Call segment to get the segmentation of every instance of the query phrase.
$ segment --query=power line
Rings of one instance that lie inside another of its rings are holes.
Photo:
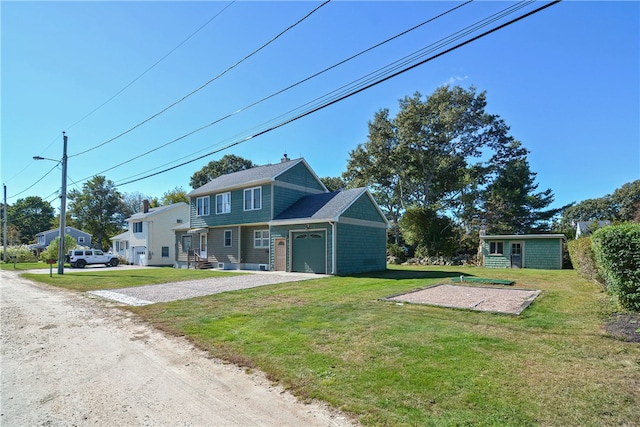
[[[172,49],[130,82],[108,99],[81,118],[66,128],[68,130],[86,119],[118,96],[158,65],[203,29],[220,15],[227,9],[237,1],[233,0],[212,17],[193,32],[186,38],[179,43]],[[51,146],[55,142],[60,138],[57,135],[45,148],[41,153],[45,153]],[[42,177],[36,182],[21,192],[11,197],[15,197],[23,193],[31,188],[41,181],[45,177]],[[19,172],[6,182],[9,182],[16,177],[29,168],[32,164],[28,164]]]
[[[275,41],[287,32],[295,27],[321,8],[330,2],[332,0],[326,0],[307,14],[265,43],[214,77],[197,88],[153,115],[132,127],[116,136],[89,149],[80,152],[68,157],[76,157],[101,147],[129,133],[157,117],[201,90],[211,83],[224,75],[228,72],[259,52]]]
[[[420,23],[391,37],[336,63],[297,82],[275,92],[233,112],[219,118],[190,132],[161,145],[115,165],[91,176],[99,175],[112,170],[129,163],[179,141],[198,132],[214,125],[272,98],[337,67],[383,45],[442,17],[460,8],[473,2],[473,0],[469,0],[465,2]]]
[[[388,65],[372,72],[356,80],[315,99],[295,108],[273,118],[244,132],[244,134],[257,130],[263,130],[272,123],[277,123],[278,119],[291,115],[305,107],[322,105],[323,99],[331,99],[348,92],[363,85],[389,73],[394,70],[400,69],[404,65],[409,64],[419,58],[444,46],[494,22],[534,2],[534,0],[524,0],[516,4],[508,7],[494,14],[460,30],[427,46]],[[132,178],[157,169],[180,160],[187,158],[196,153],[192,153],[187,156],[175,160],[141,173],[131,176]],[[196,132],[208,126],[206,125],[178,138],[179,140]],[[226,144],[223,149],[230,147]],[[236,137],[231,137],[230,141]],[[196,152],[200,152],[205,150],[201,150]]]
[[[541,11],[560,2],[562,0],[555,0],[532,11],[526,13],[496,27],[490,29],[480,34],[461,42],[456,45],[436,54],[384,77],[332,100],[325,102],[320,105],[289,119],[283,121],[271,127],[212,151],[198,157],[158,172],[135,179],[116,184],[120,186],[146,179],[161,174],[204,158],[272,131],[285,125],[291,123],[361,92],[411,70],[415,68],[469,44]]]
[[[77,121],[65,128],[68,130],[86,119],[122,93],[151,70],[154,68],[170,55],[198,33],[233,4],[237,0],[233,0],[221,10],[182,41],[178,45],[172,49],[130,82],[108,99]]]

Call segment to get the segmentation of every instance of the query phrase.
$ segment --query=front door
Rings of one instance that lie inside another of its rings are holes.
[[[511,268],[522,268],[522,243],[518,242],[512,242],[511,245]]]
[[[200,234],[200,257],[206,259],[207,257],[207,235],[207,233]]]
[[[275,241],[275,271],[286,271],[286,239],[282,238],[276,238]]]

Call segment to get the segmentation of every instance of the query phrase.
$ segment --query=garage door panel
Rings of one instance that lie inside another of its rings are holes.
[[[292,265],[292,271],[326,274],[326,245],[325,232],[302,232],[293,234]]]

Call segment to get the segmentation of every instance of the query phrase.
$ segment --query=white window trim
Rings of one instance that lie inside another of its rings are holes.
[[[233,247],[233,230],[229,229],[230,230],[224,230],[223,235],[223,246],[226,247]],[[228,246],[226,243],[226,235],[227,231],[230,235],[230,239],[229,237],[230,244]]]
[[[216,204],[216,214],[227,214],[231,212],[231,192],[224,192],[226,193],[222,193],[216,194],[215,198]],[[218,200],[219,195],[221,197],[222,201],[221,205],[221,210],[218,209],[220,205],[218,201]],[[226,195],[228,198],[228,202],[225,206],[224,199]],[[226,210],[224,209],[226,206]]]
[[[133,233],[142,233],[143,231],[143,222],[141,221],[136,221],[134,222],[133,223]],[[139,223],[139,230],[137,230],[138,226]]]
[[[499,256],[504,255],[504,241],[492,241],[490,242],[489,243],[489,255],[492,256]],[[502,250],[501,252],[497,252],[499,243],[502,243]],[[495,246],[496,253],[491,251],[491,246],[492,242]]]
[[[266,230],[254,230],[254,248],[257,249],[268,249],[270,246],[270,235],[269,230],[265,229]],[[260,237],[255,236],[258,233],[260,233]],[[266,245],[264,244],[266,239]],[[266,237],[265,235],[266,232]]]
[[[201,196],[203,197],[198,197],[196,200],[196,216],[208,216],[210,213],[210,196]],[[206,203],[206,207],[204,200],[208,198],[208,203]],[[202,209],[200,209],[200,204],[201,202]]]
[[[259,187],[254,187],[246,189],[243,192],[243,206],[245,211],[258,210],[262,209],[262,187],[258,186]],[[260,206],[256,208],[254,202],[255,198],[255,192],[256,190],[260,190]],[[251,203],[250,207],[247,207],[246,202],[246,196],[247,192],[250,192],[251,196]]]

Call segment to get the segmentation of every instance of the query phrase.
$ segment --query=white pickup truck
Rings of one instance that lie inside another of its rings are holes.
[[[85,250],[70,250],[66,258],[72,268],[83,268],[87,265],[98,264],[103,264],[108,267],[110,266],[114,267],[118,265],[119,261],[117,255],[105,253],[102,250],[89,249]]]

